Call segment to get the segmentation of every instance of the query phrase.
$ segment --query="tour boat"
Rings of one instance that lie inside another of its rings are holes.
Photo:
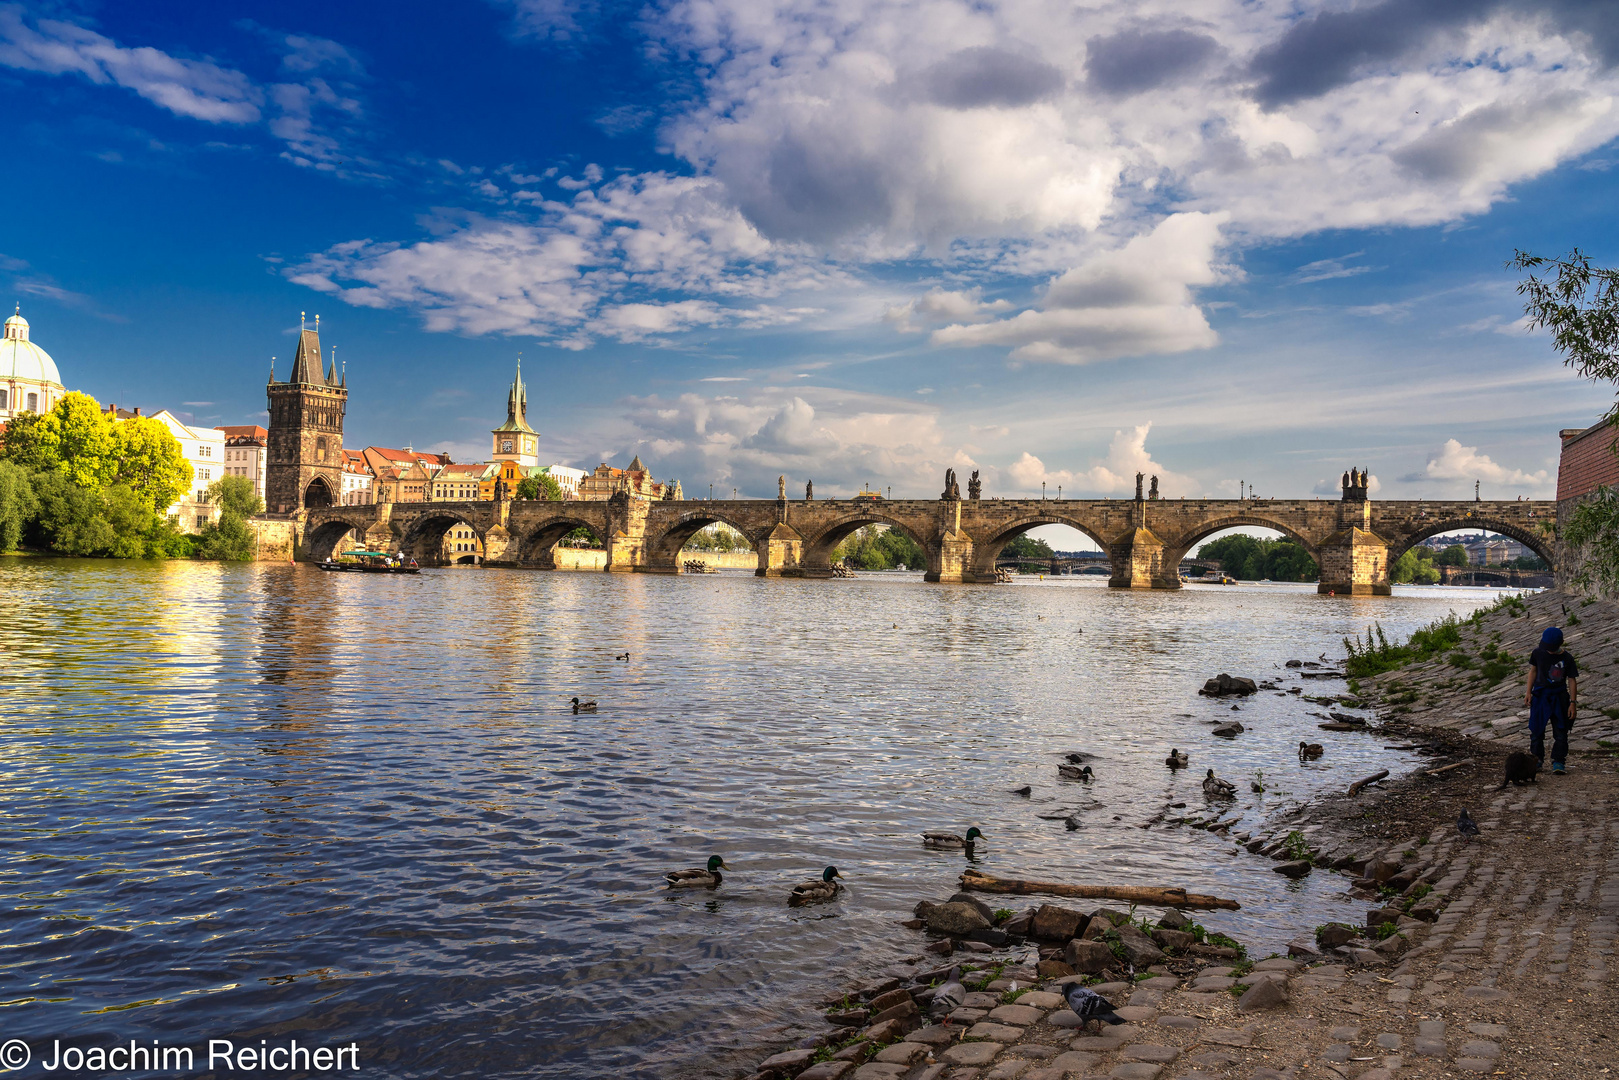
[[[418,574],[420,569],[413,560],[408,564],[403,561],[402,556],[393,553],[361,550],[340,553],[340,559],[321,560],[315,564],[323,571],[398,574]],[[348,558],[355,561],[341,561]]]

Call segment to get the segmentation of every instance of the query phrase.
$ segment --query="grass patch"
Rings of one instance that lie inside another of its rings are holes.
[[[1379,925],[1373,934],[1379,941],[1385,940],[1390,937],[1399,932],[1398,924],[1391,922],[1387,922]]]
[[[1296,830],[1289,832],[1284,841],[1284,849],[1290,859],[1298,861],[1312,861],[1312,855],[1307,841],[1302,833]]]
[[[1415,904],[1428,895],[1433,891],[1433,886],[1427,883],[1423,883],[1412,890],[1411,895],[1405,899],[1403,906],[1404,911],[1409,912]]]
[[[1003,993],[1000,1000],[1002,1004],[1012,1004],[1016,1002],[1018,998],[1031,991],[1033,987],[1026,987],[1015,990],[1009,990]]]
[[[992,920],[995,925],[999,925],[1012,918],[1015,913],[1012,909],[1000,908],[993,912]]]

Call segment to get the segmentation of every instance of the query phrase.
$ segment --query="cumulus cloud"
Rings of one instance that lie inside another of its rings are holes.
[[[1116,431],[1105,457],[1084,470],[1051,470],[1037,457],[1026,451],[1005,471],[1017,490],[1026,493],[1039,492],[1043,480],[1049,494],[1055,495],[1060,486],[1064,497],[1089,496],[1133,497],[1136,473],[1158,477],[1160,494],[1167,498],[1196,494],[1199,486],[1189,477],[1171,472],[1155,462],[1144,445],[1151,426],[1150,422],[1131,429]]]
[[[763,389],[742,397],[706,398],[696,394],[631,399],[627,418],[640,438],[623,453],[645,449],[658,472],[680,477],[691,495],[710,483],[759,495],[775,491],[776,477],[783,474],[799,491],[804,480],[814,480],[818,495],[852,494],[866,483],[894,485],[896,497],[935,496],[945,468],[972,469],[979,465],[947,440],[934,410],[909,402],[877,396],[800,387],[794,392]]]
[[[1154,230],[1057,277],[1048,286],[1041,308],[1024,311],[1009,319],[974,325],[956,324],[936,330],[931,339],[937,344],[957,346],[1010,345],[1014,359],[1075,364],[1144,353],[1173,353],[1212,346],[1219,338],[1194,300],[1191,288],[1219,281],[1222,273],[1214,261],[1222,215],[1193,214],[1172,215]]]
[[[1429,480],[1454,481],[1483,481],[1491,484],[1519,488],[1527,488],[1545,485],[1550,477],[1545,469],[1531,473],[1502,466],[1474,447],[1464,447],[1455,438],[1447,440],[1429,459],[1424,469],[1400,478],[1408,483]]]
[[[1153,29],[1135,27],[1088,39],[1086,50],[1087,85],[1102,93],[1115,96],[1130,96],[1165,85],[1190,81],[1198,76],[1223,49],[1213,37],[1183,29]]]

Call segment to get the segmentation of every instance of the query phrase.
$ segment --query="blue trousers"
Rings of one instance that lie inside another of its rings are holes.
[[[1568,716],[1569,696],[1566,690],[1551,690],[1538,687],[1532,690],[1529,724],[1530,738],[1530,752],[1544,764],[1545,758],[1545,733],[1549,723],[1553,732],[1552,759],[1554,763],[1565,763],[1568,749],[1568,735],[1572,722]]]

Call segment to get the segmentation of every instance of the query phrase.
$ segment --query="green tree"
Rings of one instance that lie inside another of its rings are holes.
[[[184,458],[182,448],[166,425],[150,417],[136,417],[116,423],[113,427],[113,454],[116,461],[114,478],[149,497],[159,512],[165,510],[190,489],[193,477],[192,467]],[[241,481],[251,487],[251,482],[244,477],[236,477]]]
[[[252,480],[244,476],[227,476],[213,482],[207,489],[210,501],[221,507],[223,514],[231,514],[243,518],[251,517],[264,512],[264,503],[257,494]],[[166,507],[171,503],[161,503]]]
[[[1595,267],[1589,257],[1576,248],[1562,259],[1548,259],[1517,250],[1507,266],[1531,273],[1519,283],[1518,293],[1525,298],[1524,308],[1530,329],[1546,329],[1552,332],[1554,350],[1561,354],[1565,365],[1576,368],[1583,377],[1599,382],[1619,383],[1619,269]],[[1609,425],[1619,425],[1619,399],[1603,418]],[[1542,277],[1538,271],[1550,272]]]
[[[715,522],[701,529],[683,546],[683,550],[726,552],[741,550],[752,550],[752,546],[741,533],[722,522]]]
[[[63,396],[45,417],[40,430],[42,449],[57,459],[56,469],[82,488],[97,488],[111,481],[117,473],[116,442],[112,423],[101,411],[96,400],[80,392],[69,392]]]
[[[59,462],[54,449],[54,444],[47,446],[45,439],[45,417],[37,413],[23,412],[13,417],[7,424],[0,443],[0,458],[32,472],[55,469]]]
[[[1197,553],[1199,558],[1218,560],[1224,573],[1241,580],[1310,581],[1319,579],[1319,569],[1314,560],[1302,546],[1290,540],[1262,540],[1243,534],[1236,533],[1202,544]]]
[[[1619,594],[1619,489],[1605,485],[1577,503],[1569,515],[1563,533],[1566,549],[1576,555],[1572,579],[1575,585],[1611,597]]]
[[[1054,557],[1054,552],[1046,541],[1035,538],[1024,532],[1002,547],[1001,556],[1009,558],[1022,558],[1038,560],[1048,560]]]
[[[893,569],[901,565],[909,569],[926,569],[926,553],[911,537],[899,530],[883,525],[869,525],[856,530],[834,551],[833,562],[841,561],[857,569],[874,570]]]
[[[25,529],[37,514],[39,505],[29,471],[8,460],[0,460],[0,552],[17,550],[22,540]]]
[[[1435,564],[1439,566],[1449,566],[1464,567],[1469,565],[1468,553],[1463,545],[1455,544],[1447,547],[1438,554],[1434,559]]]
[[[556,479],[548,474],[543,473],[526,477],[519,482],[515,490],[515,496],[519,499],[551,501],[563,501],[563,493]]]
[[[1405,584],[1437,584],[1442,576],[1434,566],[1426,549],[1413,547],[1406,550],[1389,568],[1391,582]]]

